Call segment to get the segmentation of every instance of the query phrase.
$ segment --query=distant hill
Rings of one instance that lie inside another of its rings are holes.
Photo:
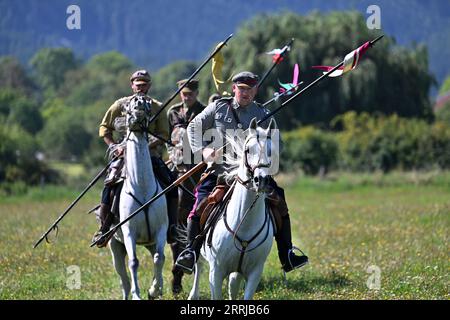
[[[60,46],[71,47],[78,56],[85,58],[104,51],[116,50],[125,54],[137,65],[147,67],[154,71],[176,60],[200,60],[210,51],[213,45],[235,31],[244,22],[259,13],[267,14],[291,11],[301,14],[307,14],[313,10],[324,12],[335,10],[356,10],[367,16],[366,8],[375,2],[371,0],[316,0],[302,1],[298,0],[258,1],[228,0],[192,0],[188,1],[176,0],[93,0],[24,0],[18,1],[0,0],[0,55],[14,55],[25,63],[39,48]],[[428,46],[430,55],[430,67],[440,84],[450,72],[450,65],[447,60],[450,55],[450,0],[432,0],[428,1],[412,0],[376,0],[381,9],[383,31],[396,38],[399,44],[410,46],[413,42],[424,43]],[[81,9],[81,30],[68,30],[66,26],[67,7],[72,4],[77,4]]]

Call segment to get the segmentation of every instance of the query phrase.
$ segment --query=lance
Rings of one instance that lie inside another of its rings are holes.
[[[130,214],[129,216],[112,228],[98,239],[91,243],[90,247],[92,247],[105,238],[109,237],[117,231],[122,225],[126,223],[136,215],[145,209],[162,196],[181,184],[183,182],[198,171],[203,169],[206,165],[206,163],[202,161],[182,176],[180,177],[174,182],[163,190],[158,194],[146,202],[140,207]]]
[[[282,97],[291,93],[297,90],[298,87],[304,83],[302,81],[295,86],[287,90],[280,94],[276,94],[273,98],[261,105],[264,107],[268,106],[268,105]]]
[[[150,135],[173,147],[175,147],[175,143],[174,145],[170,140],[164,138],[157,134],[150,132],[149,133]]]
[[[194,72],[182,86],[178,88],[178,90],[174,93],[172,95],[162,106],[152,117],[149,121],[149,123],[153,122],[159,115],[173,100],[189,83],[204,67],[226,44],[232,38],[233,34],[230,34],[214,51]],[[168,144],[173,147],[176,147],[171,141],[160,136],[154,133],[149,133],[154,137]],[[196,197],[188,189],[181,185],[179,186],[190,195]]]
[[[48,235],[52,230],[56,230],[57,233],[58,229],[58,224],[65,216],[76,204],[93,185],[99,180],[109,167],[118,157],[116,155],[94,178],[88,185],[80,194],[66,209],[49,228],[40,238],[34,245],[33,248],[35,248],[44,240],[42,239],[46,239],[47,243],[49,243],[48,239]]]
[[[206,162],[202,161],[189,171],[179,178],[172,184],[162,191],[157,195],[145,203],[137,209],[126,218],[111,229],[97,240],[89,245],[92,247],[105,238],[109,237],[119,229],[120,227],[131,219],[163,195],[171,190],[187,179],[191,176],[198,171],[202,169],[207,165]],[[314,81],[294,96],[285,102],[278,108],[264,117],[264,118],[258,121],[258,125],[262,123],[271,117],[278,112],[290,102],[310,88],[321,81],[323,79],[343,65],[343,61],[335,67],[324,75]],[[371,42],[371,46],[383,37],[381,36]],[[219,149],[219,150],[225,148],[226,144]]]
[[[276,59],[273,63],[271,67],[264,75],[261,79],[258,84],[258,86],[259,88],[273,70],[283,59],[286,54],[290,49],[291,46],[294,41],[294,38],[292,38],[287,45],[285,45]]]
[[[109,238],[113,234],[124,224],[130,220],[136,215],[149,206],[155,201],[163,195],[167,193],[177,186],[182,186],[182,182],[186,181],[188,179],[192,179],[192,175],[206,167],[207,163],[202,161],[190,170],[180,177],[174,182],[163,190],[160,193],[149,200],[140,207],[133,212],[125,219],[112,228],[98,239],[91,243],[90,247],[94,246],[105,238]],[[301,83],[298,84],[298,85],[288,90],[280,95],[286,94],[295,90]],[[272,99],[263,105],[265,106],[276,100],[276,99]],[[224,145],[221,149],[225,148]]]
[[[185,86],[189,84],[192,79],[198,74],[211,59],[224,47],[234,34],[230,34],[225,41],[221,43],[207,59],[199,66],[183,85],[179,87],[177,91],[165,102],[162,106],[152,117],[149,122],[153,122],[159,115],[172,101],[181,92]]]
[[[203,68],[227,43],[231,38],[234,34],[230,34],[227,38],[220,46],[216,48],[212,54],[199,66],[183,85],[178,88],[178,89],[163,105],[152,117],[150,120],[150,123],[154,121],[159,115],[173,100],[181,91]],[[57,230],[57,225],[81,198],[99,179],[102,176],[114,159],[113,159],[89,184],[85,189],[60,216],[40,239],[35,243],[34,248],[36,248],[42,241],[45,238],[48,243],[47,237],[50,232],[55,229]],[[162,139],[162,137],[157,136],[157,138]],[[165,138],[163,142],[168,142]]]
[[[318,78],[312,82],[289,99],[287,100],[274,110],[266,115],[265,117],[258,121],[258,125],[259,125],[272,117],[281,110],[285,107],[291,102],[306,91],[316,85],[335,71],[337,70],[344,65],[344,60],[337,65],[329,71]],[[385,36],[383,34],[375,39],[369,42],[370,47],[371,47],[382,38]]]
[[[169,140],[162,137],[154,133],[150,132],[149,133],[149,134],[162,141],[173,147],[176,147],[176,145]],[[188,189],[183,185],[179,185],[179,187],[192,197],[195,198],[195,195]],[[193,177],[189,177],[191,182],[195,187],[195,181],[191,178]],[[172,161],[170,160],[166,162],[166,165],[170,164]],[[93,211],[91,209],[91,211],[89,213]]]
[[[159,115],[178,95],[190,82],[204,67],[227,43],[233,36],[233,34],[230,34],[213,52],[194,72],[183,85],[178,88],[172,95],[150,119],[148,123],[152,123]],[[154,133],[150,133],[151,135],[160,140],[172,146],[174,146],[172,142]]]

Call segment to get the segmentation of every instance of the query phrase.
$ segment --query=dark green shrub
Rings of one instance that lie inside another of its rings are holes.
[[[283,135],[284,144],[284,148],[281,165],[284,171],[293,167],[300,168],[307,174],[316,174],[320,172],[325,173],[336,164],[338,150],[338,146],[332,134],[310,127],[306,127],[301,129],[287,133]]]

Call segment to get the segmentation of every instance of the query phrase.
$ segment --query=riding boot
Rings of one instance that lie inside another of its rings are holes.
[[[111,207],[109,204],[101,203],[100,209],[99,212],[99,217],[101,224],[99,229],[94,235],[92,242],[95,242],[103,236],[103,235],[109,231],[113,221],[113,217],[110,211],[111,211]],[[95,245],[100,248],[105,247],[112,236],[112,233],[111,236],[106,238],[104,238],[99,242]]]
[[[182,268],[185,273],[191,274],[193,270],[194,266],[199,255],[202,244],[202,240],[196,236],[200,233],[200,223],[199,218],[195,217],[188,220],[187,230],[188,244],[185,251],[181,254],[179,256],[176,262],[176,265]]]
[[[172,244],[177,242],[177,231],[178,209],[178,197],[174,197],[170,194],[169,194],[166,199],[167,199],[167,205],[168,217],[169,223],[167,233],[167,243]]]
[[[290,219],[289,215],[285,215],[282,220],[283,220],[281,228],[275,237],[277,244],[278,251],[278,255],[284,271],[288,272],[294,269],[299,268],[303,266],[308,263],[308,257],[305,255],[299,256],[295,255],[292,249],[293,245],[292,246],[291,228]]]

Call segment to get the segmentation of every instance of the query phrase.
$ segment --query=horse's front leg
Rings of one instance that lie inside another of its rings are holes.
[[[245,285],[244,298],[244,300],[252,300],[262,275],[264,264],[262,263],[261,265],[256,267],[249,275]]]
[[[161,228],[158,234],[157,238],[156,247],[150,248],[150,250],[152,249],[153,258],[154,266],[154,276],[151,288],[149,290],[149,298],[154,298],[162,296],[163,292],[163,268],[165,260],[164,249],[165,244],[166,240],[166,228]]]
[[[229,299],[232,300],[236,300],[238,295],[241,283],[243,279],[243,277],[240,273],[234,272],[229,275],[229,289],[228,287]]]
[[[216,265],[211,265],[210,263],[210,269],[209,278],[211,293],[211,299],[214,300],[222,300],[222,286],[225,275],[222,273]]]
[[[193,285],[189,295],[188,300],[198,300],[199,298],[199,288],[200,278],[202,270],[202,265],[200,261],[201,257],[200,256],[195,266],[194,276]]]
[[[122,228],[124,238],[124,242],[128,256],[128,265],[131,276],[131,292],[133,300],[140,300],[140,291],[138,283],[138,273],[139,261],[136,254],[136,246],[135,235],[132,235],[132,233],[126,224]]]
[[[126,268],[125,259],[127,254],[125,246],[113,237],[109,243],[110,246],[110,250],[112,254],[113,264],[117,273],[120,277],[121,281],[123,299],[127,301],[130,291],[131,287],[129,279]]]

